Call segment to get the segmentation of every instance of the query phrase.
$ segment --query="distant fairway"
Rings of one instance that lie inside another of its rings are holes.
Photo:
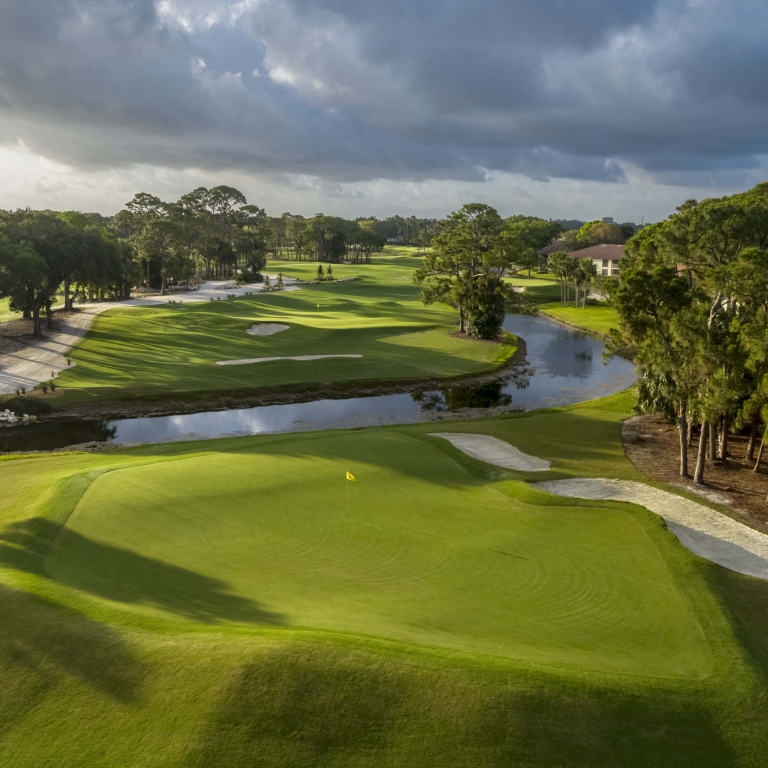
[[[515,351],[514,342],[483,342],[455,336],[457,313],[443,305],[425,306],[420,300],[420,289],[412,284],[412,276],[420,261],[411,249],[406,256],[400,251],[375,257],[374,265],[334,265],[334,277],[358,277],[352,282],[307,284],[297,291],[269,293],[231,299],[222,290],[222,300],[157,307],[115,309],[97,317],[86,338],[69,355],[76,365],[61,372],[57,383],[67,392],[57,405],[78,399],[242,390],[265,387],[291,387],[355,381],[458,376],[491,370],[507,361]],[[217,361],[271,357],[361,354],[359,359],[329,359],[301,362],[280,360],[258,365],[216,366]],[[272,262],[267,269],[310,280],[315,278],[318,263]],[[252,336],[246,332],[257,321],[287,324],[289,329],[271,336]]]
[[[395,432],[268,441],[248,449],[105,473],[92,484],[55,541],[46,565],[54,579],[91,594],[132,607],[203,620],[317,628],[365,634],[477,652],[670,676],[700,676],[708,667],[708,653],[698,624],[669,576],[658,553],[631,516],[611,510],[525,506],[479,484],[436,446]],[[197,587],[206,578],[227,584],[221,594]],[[346,468],[357,476],[355,484],[345,481]]]

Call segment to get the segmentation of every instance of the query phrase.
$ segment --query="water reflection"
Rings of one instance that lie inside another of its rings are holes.
[[[496,382],[473,387],[453,387],[442,390],[412,393],[412,398],[415,402],[419,403],[422,411],[443,412],[450,411],[454,412],[464,408],[493,408],[511,406],[513,397],[503,391],[504,386],[503,382]]]
[[[635,379],[634,366],[627,360],[615,358],[606,365],[602,364],[603,342],[561,326],[542,316],[508,315],[503,327],[525,340],[527,362],[510,373],[502,380],[475,386],[454,386],[426,392],[316,401],[202,413],[105,421],[71,420],[0,429],[0,451],[52,450],[82,443],[112,441],[124,444],[326,429],[344,429],[383,424],[414,423],[441,413],[472,409],[529,409],[567,405],[614,393],[631,385]]]
[[[39,423],[0,429],[0,452],[7,452],[51,450],[88,442],[107,442],[115,439],[117,431],[117,423],[103,420],[70,420],[53,424]]]

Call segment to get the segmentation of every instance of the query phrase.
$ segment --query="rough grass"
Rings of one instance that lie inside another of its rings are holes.
[[[8,322],[17,319],[21,317],[21,313],[11,311],[9,308],[9,298],[0,298],[0,323]]]
[[[262,437],[0,461],[5,503],[0,510],[0,752],[3,766],[532,766],[762,766],[768,749],[766,703],[768,584],[715,567],[683,549],[658,517],[630,505],[568,500],[533,490],[523,482],[528,475],[492,468],[425,434],[443,427],[434,424],[343,433]],[[554,462],[549,478],[581,474],[638,478],[620,449],[619,426],[628,409],[626,395],[569,408],[444,427],[492,434]],[[349,468],[358,479],[348,485],[340,476]]]
[[[59,386],[67,391],[59,404],[81,397],[208,391],[361,380],[458,376],[489,370],[509,359],[516,349],[512,342],[489,343],[453,336],[455,313],[441,305],[424,307],[410,278],[419,260],[411,255],[380,256],[374,265],[338,265],[334,273],[361,275],[360,281],[308,285],[298,291],[266,294],[220,301],[145,309],[131,308],[113,310],[97,318],[86,339],[69,355],[76,364],[59,375]],[[306,362],[280,361],[240,366],[216,366],[217,361],[262,357],[361,354],[361,359],[331,359]],[[273,336],[257,337],[245,333],[253,322],[283,322],[291,328]],[[284,274],[312,273],[318,264],[278,262]]]
[[[539,307],[541,312],[574,327],[579,328],[598,334],[607,336],[612,328],[619,328],[619,319],[615,308],[607,305],[589,305],[584,308],[564,307],[559,304],[548,303]]]

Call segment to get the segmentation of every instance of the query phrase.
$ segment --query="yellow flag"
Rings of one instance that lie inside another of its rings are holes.
[[[320,303],[318,303],[317,306],[317,308],[320,308]]]
[[[355,481],[355,478],[353,474],[348,471],[346,473],[346,479],[350,481]]]

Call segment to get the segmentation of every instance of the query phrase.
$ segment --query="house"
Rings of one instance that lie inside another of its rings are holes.
[[[559,239],[552,242],[552,243],[538,251],[538,255],[545,258],[554,253],[563,251],[568,250],[563,239]]]
[[[572,258],[579,259],[591,259],[596,266],[598,275],[611,276],[617,276],[619,273],[619,262],[624,252],[625,246],[616,244],[600,244],[590,247],[574,251],[569,254]]]

